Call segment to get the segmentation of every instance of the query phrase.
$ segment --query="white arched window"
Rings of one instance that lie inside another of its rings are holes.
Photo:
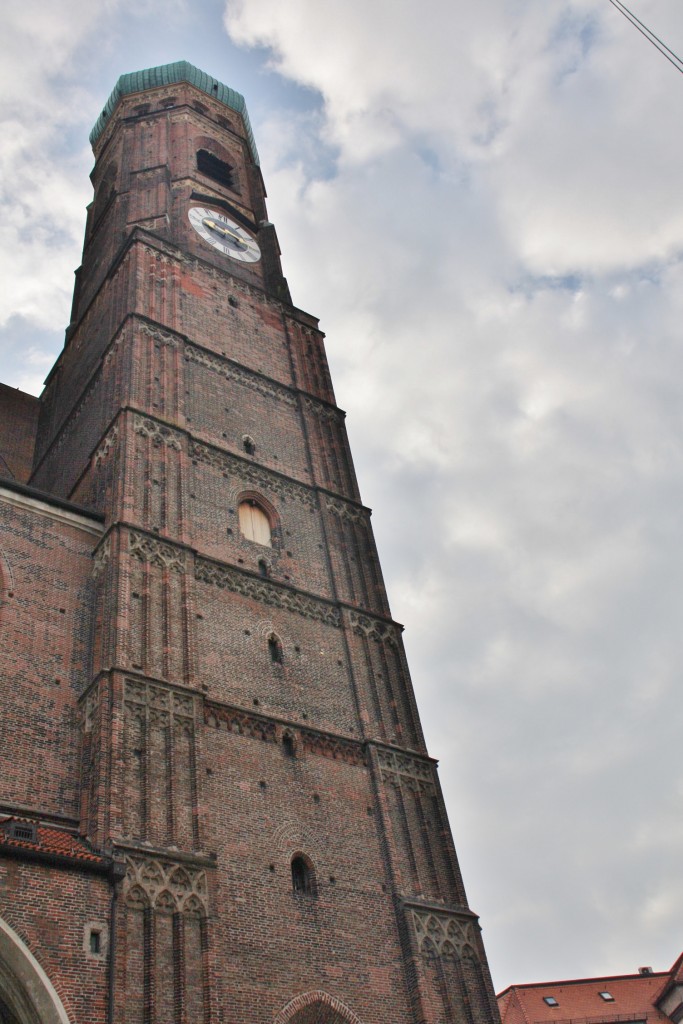
[[[239,506],[239,524],[241,532],[246,539],[265,546],[272,546],[272,539],[270,522],[268,517],[261,507],[255,502],[251,500],[245,500]]]

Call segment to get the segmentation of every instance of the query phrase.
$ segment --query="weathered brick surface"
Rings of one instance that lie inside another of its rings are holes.
[[[77,709],[79,696],[85,688],[90,669],[92,551],[100,526],[96,521],[68,524],[59,518],[61,511],[0,486],[0,571],[1,575],[0,618],[2,629],[2,684],[0,688],[0,721],[3,727],[0,748],[0,804],[15,804],[70,816],[78,813],[79,734]]]
[[[78,1022],[104,1021],[106,1017],[107,958],[90,956],[84,948],[86,926],[92,921],[107,922],[110,911],[111,889],[106,879],[90,874],[81,874],[48,865],[0,857],[0,915],[18,935],[46,973],[57,992],[71,1021]]]
[[[43,394],[31,484],[45,492],[41,506],[0,499],[3,653],[0,808],[56,817],[126,865],[117,903],[115,957],[90,964],[82,948],[84,920],[109,920],[112,879],[89,878],[78,866],[16,864],[0,842],[6,888],[0,894],[17,922],[27,913],[22,939],[43,961],[74,1021],[104,1020],[109,985],[114,983],[114,1019],[132,1024],[401,1022],[483,1024],[496,1019],[495,1005],[476,919],[467,904],[433,763],[426,754],[398,624],[391,620],[367,509],[360,502],[342,411],[336,407],[318,321],[289,305],[273,227],[258,225],[267,218],[260,172],[251,161],[240,115],[185,83],[124,98],[96,145],[95,187],[67,342]],[[188,208],[213,204],[252,228],[263,251],[259,263],[242,265],[207,245],[189,225]],[[254,502],[270,525],[270,545],[247,539],[240,528],[239,505]],[[196,168],[200,148],[233,167],[233,187],[224,187]],[[301,857],[309,891],[295,891],[292,861]],[[27,418],[14,429],[25,465],[29,446]],[[80,520],[65,518],[65,499],[83,508]]]
[[[39,399],[0,383],[0,477],[8,477],[24,483],[29,479],[32,465],[39,411]]]

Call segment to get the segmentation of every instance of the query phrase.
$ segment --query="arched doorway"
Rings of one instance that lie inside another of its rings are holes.
[[[69,1019],[59,997],[43,969],[19,936],[0,918],[0,1024],[69,1024]]]
[[[276,1018],[274,1024],[361,1024],[359,1018],[346,1006],[339,1000],[322,991],[312,991],[300,995],[287,1004]]]

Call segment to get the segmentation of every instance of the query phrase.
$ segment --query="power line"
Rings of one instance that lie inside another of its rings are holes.
[[[621,13],[679,72],[683,73],[683,60],[673,51],[641,21],[619,0],[609,0],[610,3]]]

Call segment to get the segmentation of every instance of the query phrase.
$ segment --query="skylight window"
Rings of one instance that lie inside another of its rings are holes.
[[[599,994],[604,1001],[609,1002],[615,1001],[613,996],[610,992],[605,990],[606,991],[600,991]]]
[[[558,1001],[552,996],[544,996],[543,1000],[548,1006],[555,1007],[559,1005]]]

